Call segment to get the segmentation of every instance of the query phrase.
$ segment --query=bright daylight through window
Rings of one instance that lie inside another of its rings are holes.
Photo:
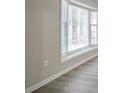
[[[64,0],[62,0],[61,9],[62,10],[61,15],[61,51],[62,55],[66,55],[72,53],[74,51],[78,50],[82,51],[84,49],[94,45],[97,45],[97,35],[98,31],[97,20],[97,12],[93,11],[90,10],[90,9],[79,7],[75,5],[70,4],[68,1]]]

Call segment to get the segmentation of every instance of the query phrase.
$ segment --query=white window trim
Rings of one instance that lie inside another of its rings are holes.
[[[62,56],[60,62],[63,63],[67,62],[73,58],[77,57],[85,53],[89,52],[93,50],[98,49],[98,46],[94,45],[96,46],[90,46],[81,51],[76,52],[71,54],[67,56],[66,54],[66,56]]]

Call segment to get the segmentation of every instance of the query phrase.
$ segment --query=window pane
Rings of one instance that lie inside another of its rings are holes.
[[[89,30],[88,23],[89,25],[88,21],[89,22],[88,16],[89,18],[89,14],[88,10],[87,10],[80,8],[70,5],[69,8],[69,16],[68,31],[68,51],[76,50],[77,49],[88,46],[89,42]]]
[[[91,45],[96,45],[97,44],[97,40],[98,36],[97,35],[98,31],[97,22],[97,12],[92,12],[91,10],[90,15],[90,24],[91,38]]]
[[[64,0],[62,0],[62,8],[61,6],[62,10],[61,21],[61,48],[62,54],[66,52],[66,38],[67,24],[67,14],[68,6],[66,1]]]
[[[95,26],[91,26],[91,45],[96,45],[97,43],[97,27]]]
[[[90,18],[90,24],[97,24],[97,12],[91,12],[90,15],[91,20]]]

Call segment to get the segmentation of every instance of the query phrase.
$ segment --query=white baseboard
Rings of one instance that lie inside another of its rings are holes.
[[[99,54],[94,54],[94,55],[85,59],[80,62],[79,62],[76,64],[70,67],[69,67],[66,69],[48,78],[38,83],[27,89],[26,88],[26,93],[30,93],[45,85],[54,80],[66,73],[70,71],[84,63],[90,60],[98,55]]]

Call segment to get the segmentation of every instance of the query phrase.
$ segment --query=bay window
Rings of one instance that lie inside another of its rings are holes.
[[[97,26],[97,12],[94,12],[89,9],[85,8],[70,4],[69,1],[70,0],[62,0],[61,9],[62,13],[61,11],[61,54],[63,55],[67,55],[73,52],[78,51],[82,51],[82,50],[87,48],[93,45],[97,45],[97,31],[98,33]]]

